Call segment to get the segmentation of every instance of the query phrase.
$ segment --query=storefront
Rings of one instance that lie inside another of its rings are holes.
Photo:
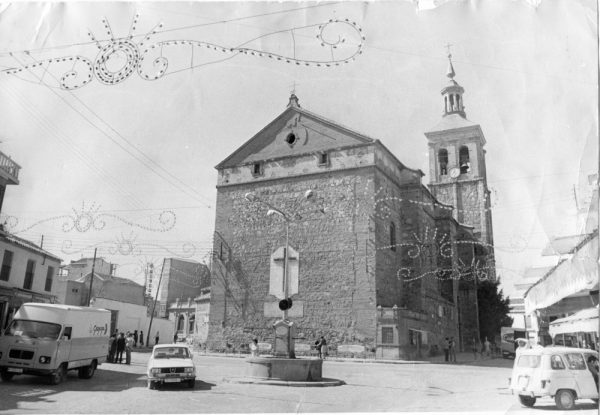
[[[570,316],[556,320],[550,323],[549,328],[550,335],[553,336],[554,344],[575,347],[592,348],[598,351],[599,329],[599,311],[598,306],[582,310]]]
[[[553,332],[557,333],[558,328],[565,324],[564,320],[569,314],[582,312],[598,304],[598,265],[597,261],[598,247],[598,230],[596,229],[591,233],[585,236],[571,252],[571,257],[561,261],[525,292],[524,301],[526,314],[531,318],[533,328],[539,338],[548,332],[553,337],[564,345],[576,345],[583,344],[584,338],[580,336],[569,336],[569,332],[561,331],[560,334],[565,334],[564,338],[554,336]],[[586,342],[596,340],[590,337]],[[597,334],[597,329],[589,331]]]

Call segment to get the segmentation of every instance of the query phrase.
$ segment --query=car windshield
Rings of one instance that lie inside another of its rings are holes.
[[[44,339],[49,339],[54,340],[58,339],[62,327],[58,324],[37,321],[25,320],[13,320],[5,332],[5,335]]]
[[[187,348],[183,347],[162,347],[154,349],[154,355],[153,355],[155,359],[181,358],[189,358],[189,353]]]
[[[527,368],[535,368],[539,366],[540,362],[540,356],[538,355],[520,355],[517,364],[518,367]]]

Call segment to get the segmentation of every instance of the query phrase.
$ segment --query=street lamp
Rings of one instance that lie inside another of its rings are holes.
[[[283,312],[283,319],[275,324],[276,332],[285,325],[284,331],[280,335],[283,337],[288,337],[288,339],[282,347],[282,351],[287,357],[291,358],[295,357],[292,335],[292,327],[288,320],[288,310],[290,307],[290,288],[288,267],[290,246],[289,248],[289,224],[295,220],[303,218],[298,213],[291,215],[286,213],[281,209],[268,202],[261,199],[253,193],[246,193],[244,197],[248,202],[257,202],[263,204],[268,207],[267,216],[279,215],[285,222],[285,245],[283,251],[283,299],[280,303],[280,308]],[[315,196],[311,189],[304,192],[303,199],[308,200]],[[298,204],[302,199],[297,199]],[[275,351],[277,354],[277,346]]]
[[[288,267],[289,245],[289,224],[295,219],[301,219],[301,215],[297,214],[292,218],[289,214],[287,214],[281,209],[268,202],[263,200],[253,193],[249,192],[243,197],[248,201],[261,203],[268,207],[267,216],[279,215],[285,222],[286,232],[285,245],[283,255],[283,293],[284,299],[288,300],[289,294]],[[303,197],[304,200],[309,200],[314,197],[314,193],[310,188],[304,192]],[[287,320],[289,307],[285,307],[283,311],[283,319]],[[297,203],[301,202],[298,198]]]

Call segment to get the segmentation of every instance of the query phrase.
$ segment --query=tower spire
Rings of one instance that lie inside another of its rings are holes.
[[[444,116],[452,114],[457,114],[466,119],[466,115],[464,111],[463,98],[464,89],[456,82],[454,78],[456,75],[452,61],[452,55],[450,52],[450,48],[451,44],[446,44],[448,61],[448,66],[446,74],[450,82],[441,92],[444,100]]]
[[[447,77],[451,79],[453,82],[453,79],[455,75],[455,73],[452,62],[452,55],[450,51],[450,46],[453,46],[450,43],[446,44],[447,52],[447,56],[449,61],[448,65],[447,74],[446,72]]]

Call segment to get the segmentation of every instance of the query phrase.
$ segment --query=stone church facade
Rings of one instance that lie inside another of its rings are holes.
[[[440,351],[444,337],[453,337],[462,345],[477,328],[477,306],[465,297],[459,305],[460,279],[475,256],[472,242],[477,240],[478,227],[461,225],[448,198],[436,198],[437,187],[431,191],[422,184],[423,172],[405,166],[380,141],[351,130],[302,108],[293,93],[287,107],[281,114],[216,167],[218,171],[216,215],[209,326],[207,345],[209,349],[242,348],[256,336],[262,342],[273,341],[273,323],[282,317],[277,298],[269,294],[276,272],[274,253],[286,244],[286,223],[289,228],[289,244],[296,256],[289,259],[289,267],[297,270],[297,289],[289,315],[296,327],[296,344],[309,345],[323,334],[333,348],[372,351],[384,358],[419,358]],[[268,211],[273,208],[284,213],[285,218]],[[429,147],[437,151],[438,140]],[[461,288],[473,290],[473,284]],[[305,199],[308,189],[312,197]]]

